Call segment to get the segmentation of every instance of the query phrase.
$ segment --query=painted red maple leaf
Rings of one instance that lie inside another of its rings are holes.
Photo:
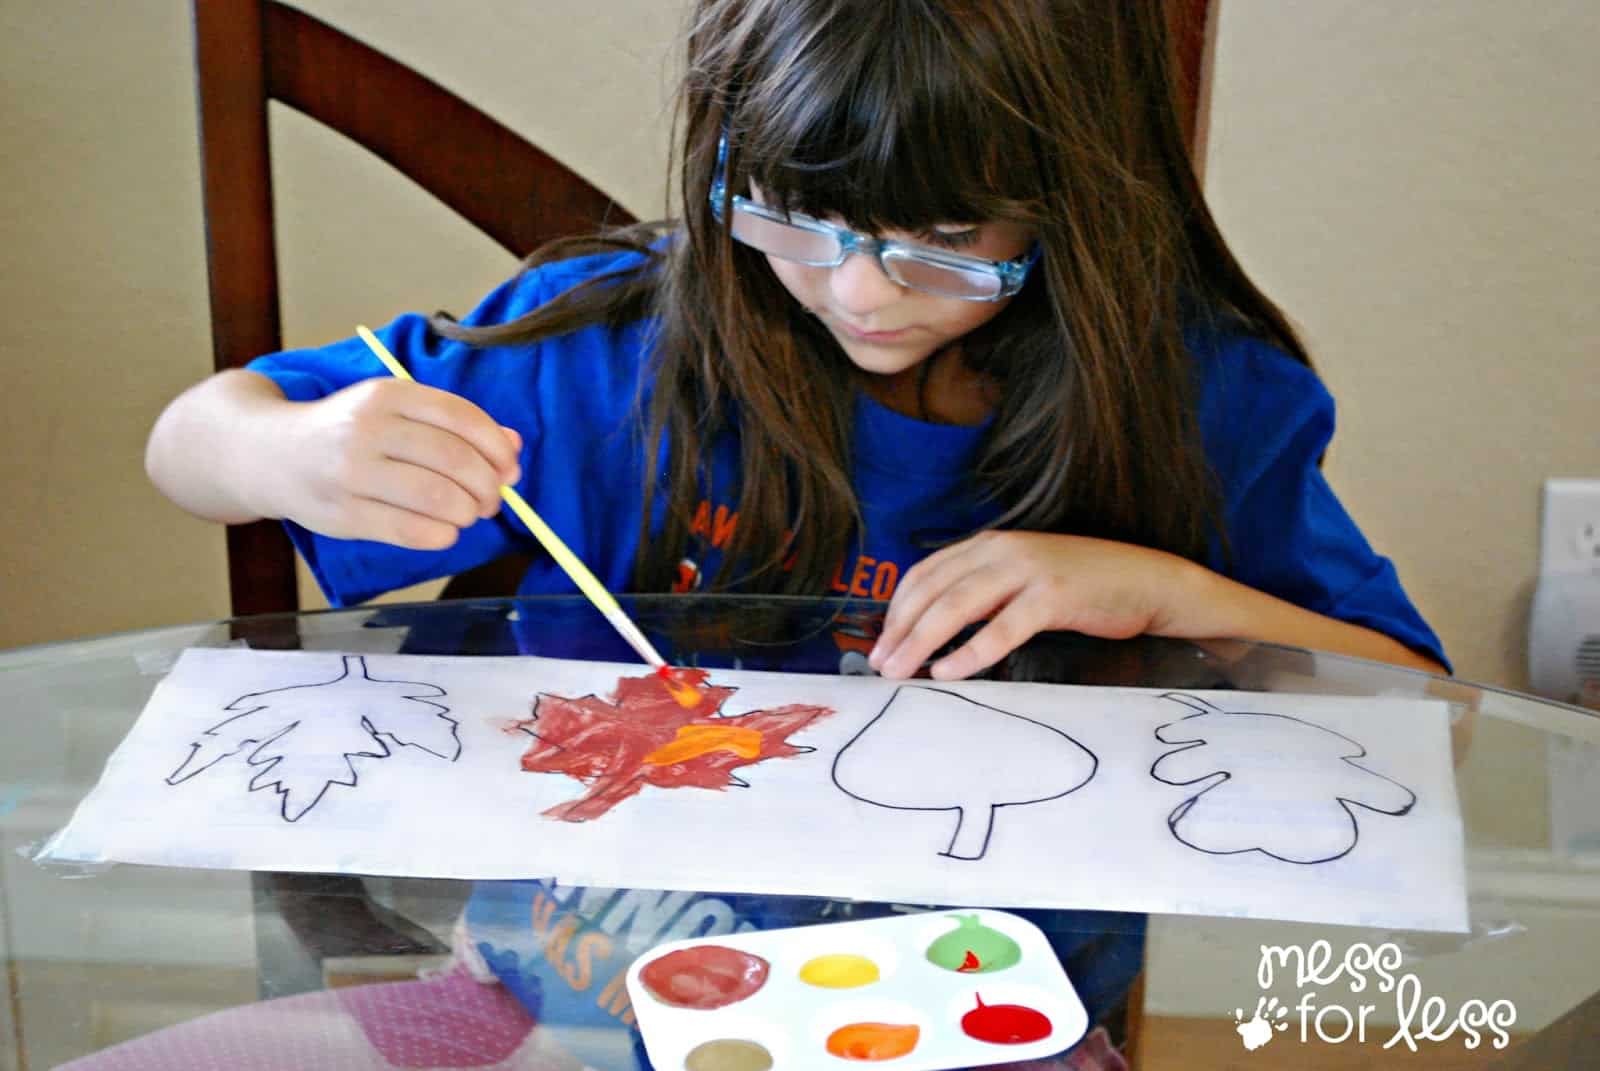
[[[609,699],[592,695],[571,698],[541,693],[535,700],[532,717],[515,726],[536,739],[520,761],[524,771],[566,774],[589,787],[585,795],[542,812],[549,817],[575,822],[597,819],[648,785],[664,788],[696,787],[718,790],[732,786],[749,787],[733,771],[768,759],[793,757],[816,749],[792,744],[786,738],[834,712],[828,707],[796,704],[734,716],[721,716],[722,706],[738,689],[704,684],[705,672],[695,670],[703,699],[689,710],[674,700],[656,675],[619,678],[616,691]]]

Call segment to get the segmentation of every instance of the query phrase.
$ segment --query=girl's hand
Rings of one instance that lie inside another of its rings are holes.
[[[912,676],[929,656],[970,623],[991,618],[968,642],[930,667],[932,677],[943,680],[966,677],[994,664],[1041,630],[1069,630],[1109,639],[1165,630],[1192,564],[1172,554],[1133,545],[1084,537],[1037,532],[987,531],[938,551],[908,570],[893,596],[880,638],[868,662],[885,677]]]
[[[521,439],[515,430],[501,426],[478,406],[446,391],[403,380],[380,378],[357,383],[318,401],[274,407],[273,451],[261,466],[261,514],[291,519],[307,528],[337,538],[374,540],[415,549],[442,549],[453,545],[462,529],[499,511],[501,484],[513,484],[520,476],[518,461]]]

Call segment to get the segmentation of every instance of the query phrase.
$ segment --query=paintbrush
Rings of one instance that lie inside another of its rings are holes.
[[[502,485],[499,492],[505,503],[619,634],[655,671],[675,700],[687,709],[698,705],[702,697],[700,690],[688,678],[691,671],[675,670],[669,666],[638,627],[625,613],[611,594],[598,579],[529,505],[513,487]],[[378,338],[365,325],[357,325],[357,334],[396,379],[415,380]]]

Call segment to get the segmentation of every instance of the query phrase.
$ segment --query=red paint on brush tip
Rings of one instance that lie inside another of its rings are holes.
[[[691,709],[699,705],[703,697],[699,686],[705,682],[710,672],[702,669],[678,668],[662,665],[656,669],[656,674],[676,702],[685,709]]]

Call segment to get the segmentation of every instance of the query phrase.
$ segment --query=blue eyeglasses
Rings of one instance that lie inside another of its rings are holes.
[[[874,255],[887,276],[899,285],[941,296],[974,301],[996,301],[1018,293],[1041,253],[1037,243],[1023,256],[1003,262],[951,253],[891,240],[883,240],[841,228],[803,214],[780,212],[739,195],[731,197],[731,237],[765,254],[814,267],[838,267],[852,254]],[[717,164],[709,195],[714,216],[722,223],[727,199],[726,174],[727,143],[725,135],[719,143]]]

